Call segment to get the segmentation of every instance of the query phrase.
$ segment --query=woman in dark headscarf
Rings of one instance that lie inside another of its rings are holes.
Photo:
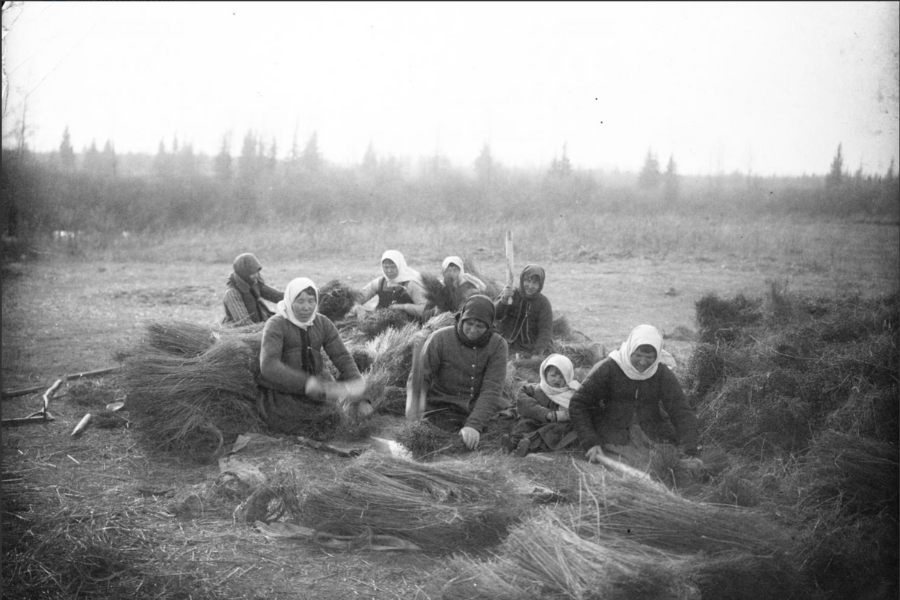
[[[314,283],[306,278],[296,278],[289,283],[277,308],[276,314],[267,321],[263,331],[260,355],[260,365],[258,409],[270,428],[280,432],[326,438],[339,424],[340,416],[337,401],[345,396],[356,396],[364,392],[365,382],[333,323],[326,317],[317,312],[318,290]],[[339,373],[339,380],[335,381],[326,368],[322,354],[323,349]]]
[[[428,421],[441,428],[459,432],[467,448],[475,449],[489,420],[506,406],[502,393],[506,377],[508,351],[506,341],[492,330],[494,315],[493,302],[485,295],[472,295],[465,302],[457,315],[457,323],[434,331],[424,343],[420,357],[422,378],[421,392],[425,397],[424,405]]]
[[[274,314],[266,305],[263,299],[277,304],[282,298],[282,292],[265,284],[260,274],[262,266],[254,255],[249,253],[245,253],[238,256],[233,263],[233,272],[229,277],[226,283],[227,290],[223,299],[225,314],[222,324],[238,326],[264,322]]]
[[[499,300],[495,301],[497,330],[509,344],[509,352],[522,354],[522,358],[537,358],[545,356],[548,352],[552,341],[553,310],[549,299],[541,293],[544,285],[545,272],[542,267],[535,265],[527,265],[521,273],[518,289],[507,286],[502,290]]]

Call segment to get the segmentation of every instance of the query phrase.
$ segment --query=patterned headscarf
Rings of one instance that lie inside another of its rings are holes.
[[[250,283],[250,276],[262,269],[262,265],[254,255],[250,253],[243,253],[236,257],[233,264],[234,273],[242,280],[249,285]]]

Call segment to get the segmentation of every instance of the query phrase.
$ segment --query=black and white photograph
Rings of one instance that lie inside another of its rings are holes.
[[[2,597],[20,600],[896,600],[900,584],[900,2],[586,2],[340,1],[80,2],[2,1],[2,156],[0,162],[0,302],[2,329],[0,536]]]

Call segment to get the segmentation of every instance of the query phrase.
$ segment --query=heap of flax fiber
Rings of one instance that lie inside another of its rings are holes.
[[[444,552],[478,550],[498,543],[509,527],[520,520],[529,501],[518,489],[508,469],[487,459],[476,458],[466,461],[449,460],[438,463],[426,464],[369,451],[343,470],[334,484],[313,489],[301,504],[299,517],[310,527],[323,528],[334,522],[359,530],[370,529],[373,533],[393,535],[411,541],[427,551]]]
[[[257,389],[255,378],[259,370],[259,348],[235,337],[223,336],[195,356],[164,352],[150,344],[142,344],[134,348],[124,357],[121,382],[127,396],[126,405],[137,424],[140,437],[150,445],[202,459],[217,455],[241,433],[259,431],[263,425],[255,408]],[[189,331],[175,328],[168,331]]]

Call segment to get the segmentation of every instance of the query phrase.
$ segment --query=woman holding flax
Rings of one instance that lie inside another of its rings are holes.
[[[344,345],[334,324],[326,317],[317,313],[318,289],[309,278],[296,278],[289,283],[273,317],[267,321],[263,331],[260,359],[258,410],[269,427],[283,433],[324,437],[330,434],[339,423],[340,416],[337,400],[344,396],[361,394],[366,385],[352,357]],[[323,349],[339,373],[338,381],[334,380],[323,363]]]
[[[359,320],[365,318],[366,314],[377,309],[387,309],[400,311],[414,318],[421,319],[427,302],[425,291],[420,273],[413,269],[409,268],[404,257],[398,250],[388,250],[383,253],[381,265],[383,275],[373,280],[360,291],[360,305],[356,310],[356,315]],[[377,305],[370,308],[367,304],[377,296],[378,300]]]

